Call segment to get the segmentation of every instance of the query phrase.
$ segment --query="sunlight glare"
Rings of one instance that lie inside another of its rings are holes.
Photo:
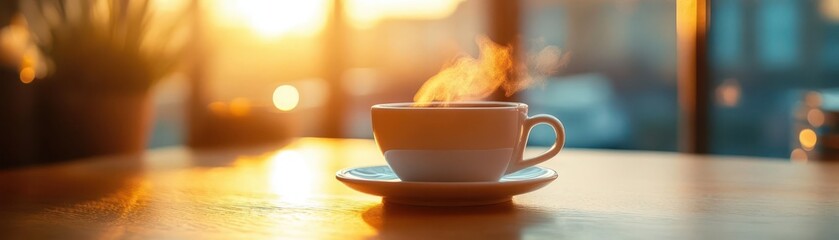
[[[280,196],[281,200],[285,202],[297,204],[311,204],[308,200],[314,192],[319,181],[317,172],[317,166],[308,161],[303,153],[295,150],[282,150],[270,157],[269,168],[269,187],[271,192]]]
[[[230,21],[246,25],[261,36],[271,38],[288,34],[311,35],[320,31],[323,27],[326,21],[326,15],[328,10],[328,6],[326,0],[306,0],[302,1],[282,0],[219,0],[217,12],[222,17],[221,22]]]
[[[355,27],[364,29],[373,27],[377,23],[384,19],[390,18],[411,19],[439,19],[447,17],[454,13],[458,6],[463,0],[348,0],[346,6],[347,14],[351,24]]]

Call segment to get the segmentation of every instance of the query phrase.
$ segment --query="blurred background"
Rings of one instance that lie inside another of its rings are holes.
[[[512,96],[494,95],[487,99],[529,103],[531,113],[549,113],[561,119],[567,128],[567,147],[669,151],[771,157],[789,161],[829,160],[839,158],[839,11],[839,0],[675,0],[599,0],[581,1],[559,0],[319,0],[297,1],[246,0],[149,0],[25,1],[3,0],[0,13],[0,166],[14,166],[172,146],[214,148],[279,142],[296,137],[372,138],[369,109],[375,103],[411,101],[421,85],[455,57],[464,55],[479,56],[476,36],[485,35],[499,44],[512,46],[522,62],[544,46],[556,46],[571,57],[567,64],[543,81]],[[529,145],[549,145],[554,135],[548,126],[535,127]]]

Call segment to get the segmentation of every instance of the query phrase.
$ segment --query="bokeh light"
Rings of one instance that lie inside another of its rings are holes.
[[[29,67],[25,67],[20,70],[19,77],[21,82],[26,84],[30,83],[34,80],[35,76],[35,71],[33,68]]]
[[[739,102],[741,93],[741,88],[739,82],[735,79],[727,79],[719,86],[718,86],[716,90],[717,100],[721,105],[728,107],[732,107],[736,106]]]
[[[814,127],[819,127],[823,125],[825,121],[825,116],[823,112],[819,109],[812,109],[808,111],[807,116],[807,120],[810,125]]]
[[[793,150],[790,155],[790,159],[794,162],[807,162],[808,160],[807,152],[804,150],[800,148],[797,148]]]
[[[281,85],[274,90],[273,95],[273,100],[274,106],[278,109],[282,111],[289,111],[294,109],[298,105],[300,96],[298,90],[294,86],[288,85]]]
[[[822,97],[820,93],[815,91],[811,91],[806,93],[804,98],[805,104],[809,107],[813,108],[817,108],[821,106],[822,102]]]
[[[817,136],[815,132],[811,129],[804,129],[800,131],[799,136],[799,140],[802,147],[807,150],[810,150],[814,148],[817,142]]]

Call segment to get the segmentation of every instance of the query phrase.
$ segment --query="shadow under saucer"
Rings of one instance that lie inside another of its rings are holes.
[[[391,238],[406,239],[461,239],[468,238],[519,239],[527,228],[548,224],[554,224],[554,219],[548,214],[514,204],[511,200],[503,203],[488,205],[464,207],[437,207],[415,206],[386,203],[376,205],[363,212],[361,216],[365,223],[378,230],[377,238],[387,239]]]

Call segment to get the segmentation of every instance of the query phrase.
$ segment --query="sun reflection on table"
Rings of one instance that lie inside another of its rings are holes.
[[[305,155],[299,151],[290,149],[288,150],[281,150],[272,155],[268,160],[266,168],[268,171],[268,182],[267,187],[270,192],[278,195],[281,201],[296,204],[310,204],[316,201],[308,201],[321,183],[322,179],[318,178],[318,172],[321,168],[319,162],[315,161],[308,161]]]

